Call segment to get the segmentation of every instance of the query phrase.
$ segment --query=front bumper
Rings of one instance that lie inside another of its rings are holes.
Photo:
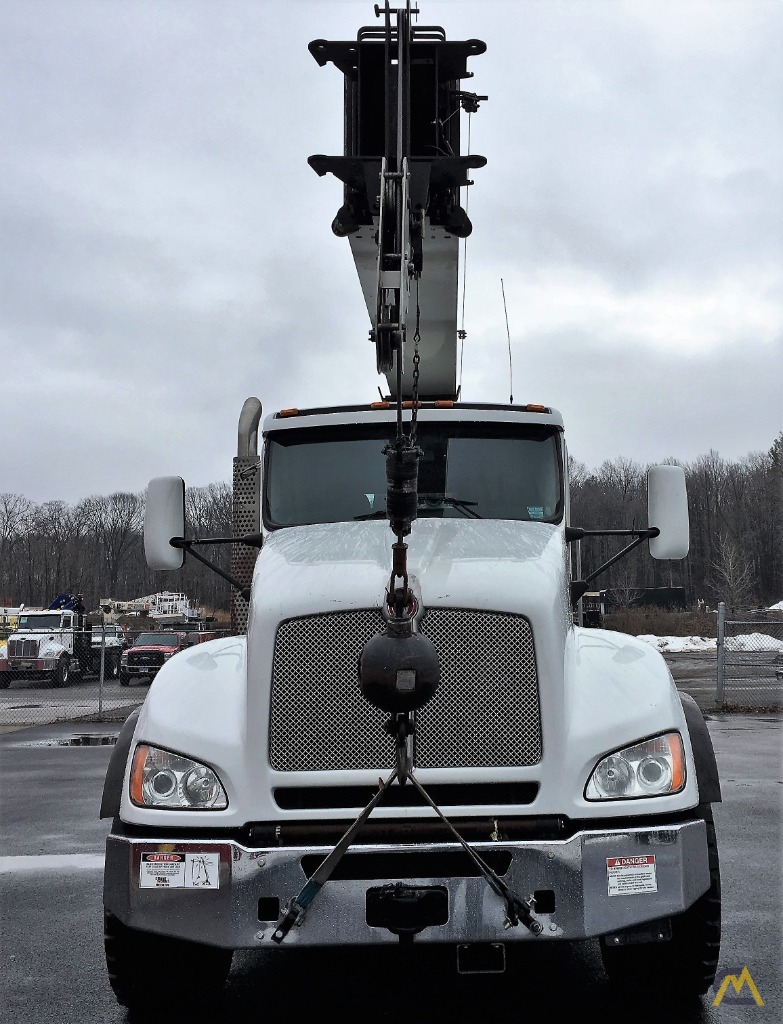
[[[8,670],[15,672],[36,672],[51,671],[56,667],[57,663],[56,659],[26,658],[13,658],[8,660]]]
[[[146,666],[130,665],[121,663],[121,671],[131,677],[137,677],[154,678],[162,667],[158,665],[150,666]]]
[[[543,928],[539,939],[573,940],[615,932],[681,913],[710,887],[705,822],[693,821],[668,826],[582,831],[565,840],[476,843],[474,847],[521,898],[536,892],[546,912],[534,911]],[[112,834],[107,841],[103,904],[129,927],[229,948],[277,947],[271,938],[277,919],[332,847],[250,849],[234,841],[131,838]],[[466,868],[465,853],[457,843],[386,846],[368,845],[352,847],[282,945],[337,946],[389,944],[400,941],[394,932],[367,923],[368,891],[396,882],[413,887],[437,887],[446,893],[446,921],[424,928],[415,936],[417,942],[446,943],[517,941],[535,938],[526,927],[504,928],[506,905],[474,868]]]

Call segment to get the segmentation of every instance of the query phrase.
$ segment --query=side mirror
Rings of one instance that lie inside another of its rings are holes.
[[[648,472],[648,526],[659,528],[659,536],[649,539],[649,550],[652,557],[658,559],[683,559],[689,552],[689,522],[686,487],[684,470],[680,466],[660,465],[651,467]]]
[[[144,525],[144,545],[146,561],[150,569],[163,570],[181,569],[184,559],[184,549],[173,547],[170,543],[171,538],[184,538],[184,516],[185,484],[181,477],[158,477],[151,480],[147,490]]]

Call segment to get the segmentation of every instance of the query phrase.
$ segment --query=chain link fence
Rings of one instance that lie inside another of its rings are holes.
[[[725,604],[719,604],[717,619],[718,640],[703,637],[704,649],[664,654],[679,688],[693,695],[703,710],[731,710],[762,711],[783,709],[783,618],[727,619]],[[66,685],[57,686],[52,679],[0,673],[0,731],[59,722],[119,722],[144,701],[157,667],[154,659],[144,664],[117,667],[112,658],[104,657],[103,679],[98,671],[79,676],[71,675]],[[232,633],[227,629],[204,632],[175,631],[186,638],[185,646]],[[126,654],[140,634],[136,632],[126,632]]]
[[[783,708],[783,619],[762,620],[758,619],[746,620],[727,619],[725,606],[722,602],[718,608],[717,669],[716,703],[719,708],[776,709]]]
[[[230,634],[230,630],[199,631],[175,628],[163,630],[126,631],[121,659],[116,648],[104,647],[102,660],[98,652],[91,670],[79,675],[69,673],[66,683],[59,682],[53,674],[6,670],[0,673],[0,733],[26,727],[61,722],[83,723],[123,721],[131,711],[142,704],[149,690],[149,686],[161,665],[181,651],[201,642]],[[176,645],[169,657],[164,656],[170,648],[156,650],[154,645],[137,643],[153,632],[165,638],[168,643]],[[96,642],[100,634],[100,627],[94,627]],[[103,674],[99,669],[103,660]]]

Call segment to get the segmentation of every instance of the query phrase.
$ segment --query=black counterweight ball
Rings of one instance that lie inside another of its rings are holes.
[[[439,658],[436,648],[428,638],[418,633],[413,633],[411,619],[393,619],[387,625],[386,631],[370,638],[365,645],[359,658],[359,680],[362,694],[376,708],[394,714],[414,711],[424,706],[436,692],[440,676]]]

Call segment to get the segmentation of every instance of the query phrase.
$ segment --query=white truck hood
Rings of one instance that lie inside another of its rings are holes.
[[[67,631],[56,630],[52,631],[37,630],[13,633],[5,643],[5,651],[0,652],[1,657],[7,657],[7,645],[12,641],[34,640],[38,646],[36,657],[42,659],[55,657],[67,649],[67,645],[63,642],[63,631],[67,635]]]
[[[416,521],[407,540],[410,583],[424,605],[502,610],[536,616],[567,608],[566,559],[562,528],[547,523],[423,518]],[[253,637],[252,619],[272,617],[274,621],[338,609],[381,606],[391,576],[393,535],[386,521],[332,524],[279,530],[268,536],[255,566],[258,586],[254,586],[249,635]]]
[[[617,806],[586,803],[582,792],[593,767],[608,751],[675,728],[682,732],[689,764],[693,763],[679,699],[665,663],[653,647],[631,637],[573,627],[567,572],[568,558],[562,527],[544,523],[421,519],[409,537],[409,573],[426,609],[438,606],[515,613],[528,617],[532,627],[539,684],[544,760],[558,769],[544,773],[540,763],[518,768],[439,768],[427,773],[427,781],[502,780],[533,780],[541,786],[533,813],[589,817],[617,815]],[[390,576],[393,535],[384,521],[283,529],[268,537],[257,561],[247,637],[229,637],[199,644],[167,662],[153,682],[138,721],[135,739],[187,754],[213,767],[226,787],[230,806],[209,818],[225,826],[285,816],[271,796],[278,776],[269,765],[267,743],[276,631],[281,622],[295,617],[382,606]],[[153,818],[163,826],[201,820],[198,812],[156,810]],[[682,793],[667,800],[667,808],[681,809],[696,804],[695,775]],[[150,813],[129,803],[126,783],[121,812],[124,821],[144,821]],[[652,799],[638,802],[638,812],[655,813],[659,805]],[[340,773],[356,782],[366,782],[366,772]],[[319,810],[297,811],[303,817],[319,817]],[[303,657],[318,657],[316,650],[302,652]],[[398,812],[378,809],[379,816]]]

